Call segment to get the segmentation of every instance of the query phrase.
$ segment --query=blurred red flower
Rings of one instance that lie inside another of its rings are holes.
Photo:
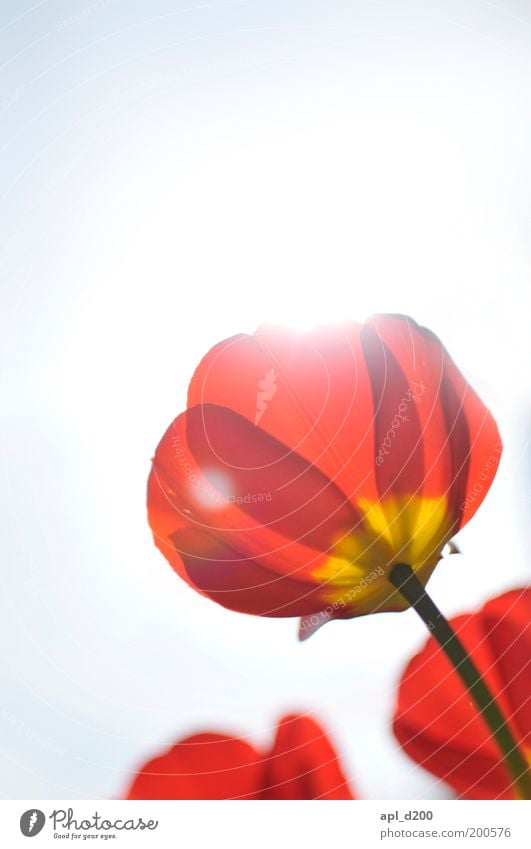
[[[408,605],[386,580],[390,569],[398,561],[410,564],[425,585],[440,557],[445,543],[473,516],[493,480],[501,452],[500,438],[492,416],[457,369],[437,337],[405,316],[375,316],[363,325],[351,322],[301,335],[283,329],[261,328],[253,335],[239,335],[218,344],[206,355],[194,374],[188,393],[188,410],[172,422],[156,450],[148,486],[148,514],[155,542],[177,573],[195,589],[230,609],[265,616],[303,616],[302,635],[330,618],[348,618],[377,611],[403,609]]]
[[[434,640],[430,638],[424,647],[408,664],[400,682],[394,724],[394,732],[402,747],[416,762],[453,787],[460,797],[468,799],[515,799],[511,778],[502,762],[498,747],[460,680]],[[509,723],[516,739],[531,756],[531,588],[508,592],[490,600],[478,612],[453,618],[451,623],[474,660]]]
[[[260,751],[243,739],[212,733],[197,734],[184,739],[167,752],[147,762],[135,777],[127,794],[127,799],[337,799],[354,799],[353,794],[339,764],[337,756],[325,732],[312,718],[302,715],[291,715],[279,721],[273,746],[267,751]]]

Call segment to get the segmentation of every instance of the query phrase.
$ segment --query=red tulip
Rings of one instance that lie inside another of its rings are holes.
[[[409,663],[400,682],[397,707],[394,719],[394,732],[404,750],[419,764],[452,786],[460,797],[470,799],[515,798],[512,778],[503,763],[498,747],[460,680],[453,672],[449,662],[431,637],[424,647]],[[531,756],[531,588],[508,592],[492,599],[478,612],[453,618],[451,623],[474,660],[508,721],[515,738],[524,752]]]
[[[171,424],[157,447],[148,487],[149,520],[156,543],[178,574],[198,591],[233,610],[265,616],[303,616],[302,633],[330,618],[348,618],[377,611],[403,609],[408,605],[386,579],[396,561],[408,562],[425,585],[438,561],[445,544],[474,514],[494,478],[502,446],[493,418],[432,333],[404,316],[375,316],[364,325],[351,322],[301,335],[281,329],[262,328],[252,336],[238,335],[215,346],[199,364],[189,387],[188,409]]]
[[[328,737],[316,722],[307,716],[293,715],[280,720],[272,747],[268,750],[260,751],[243,739],[212,733],[196,734],[177,743],[172,749],[148,762],[135,777],[127,795],[128,799],[354,799]]]

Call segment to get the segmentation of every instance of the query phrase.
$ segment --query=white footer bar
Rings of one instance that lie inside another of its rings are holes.
[[[469,846],[505,849],[529,849],[531,845],[531,802],[398,801],[306,802],[267,802],[257,801],[223,802],[148,801],[136,802],[95,800],[69,801],[0,801],[0,845],[8,847],[82,846],[143,847],[182,847],[186,849],[212,849],[225,846],[235,849],[319,849],[338,847],[342,849],[367,849],[397,846],[464,847]]]

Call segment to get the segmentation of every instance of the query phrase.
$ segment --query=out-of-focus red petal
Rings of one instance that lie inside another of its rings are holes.
[[[232,409],[295,451],[319,469],[349,497],[361,495],[373,501],[377,498],[374,475],[373,405],[371,388],[362,352],[360,337],[361,326],[352,321],[329,328],[319,328],[302,336],[283,328],[261,327],[253,336],[239,335],[218,344],[204,358],[195,372],[189,388],[188,405],[213,404]]]
[[[353,794],[339,765],[337,756],[324,730],[308,716],[286,716],[278,725],[275,739],[270,751],[261,753],[243,739],[212,733],[196,734],[181,741],[168,751],[146,763],[132,781],[126,799],[195,799],[202,800],[225,799],[354,799]]]
[[[498,798],[514,798],[510,778],[488,729],[446,657],[431,637],[422,650],[410,661],[401,679],[394,721],[395,734],[405,751],[418,763],[449,784],[463,797],[473,799]],[[491,601],[478,613],[452,618],[451,623],[480,670],[520,743],[529,745],[531,733],[531,715],[529,707],[529,664],[531,660],[531,637],[528,629],[531,616],[531,590],[509,592]]]
[[[517,739],[523,742],[531,757],[531,587],[508,592],[487,602],[482,612],[484,627],[494,657],[501,688],[504,694],[507,709],[512,715]]]
[[[240,739],[212,733],[204,733],[191,736],[181,741],[166,753],[149,761],[136,776],[126,796],[129,800],[158,799],[163,800],[178,799],[182,800],[249,799],[261,798],[263,767],[263,758],[249,743]]]
[[[313,719],[304,715],[292,715],[284,717],[279,724],[275,741],[268,762],[264,784],[263,798],[272,799],[353,799],[354,796],[339,763],[338,758],[325,732]]]

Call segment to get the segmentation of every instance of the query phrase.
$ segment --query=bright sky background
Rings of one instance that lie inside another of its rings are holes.
[[[501,470],[484,506],[459,539],[464,555],[443,562],[429,585],[447,615],[468,610],[492,594],[530,580],[529,481],[530,368],[531,11],[525,2],[279,0],[224,2],[110,0],[3,0],[0,11],[0,176],[1,310],[2,550],[0,613],[0,795],[10,798],[108,798],[122,794],[131,769],[182,735],[207,727],[247,735],[257,743],[268,740],[278,716],[294,709],[312,710],[327,725],[360,797],[446,797],[450,791],[400,753],[389,729],[395,684],[410,653],[425,641],[414,612],[330,624],[304,645],[297,643],[295,620],[263,620],[232,613],[199,596],[176,577],[152,543],[145,517],[145,484],[154,447],[172,418],[183,409],[188,380],[198,360],[214,342],[267,321],[303,328],[345,317],[362,320],[375,311],[408,313],[437,333],[497,416],[506,447]]]

